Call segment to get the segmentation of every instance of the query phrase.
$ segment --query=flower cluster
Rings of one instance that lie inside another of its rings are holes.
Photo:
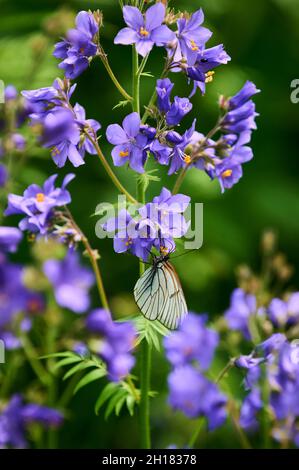
[[[272,416],[271,431],[273,438],[282,443],[292,442],[299,447],[299,403],[298,399],[299,375],[299,352],[298,341],[289,342],[284,335],[280,333],[276,333],[255,348],[253,352],[248,356],[242,356],[235,361],[236,366],[244,369],[247,373],[245,380],[246,389],[250,391],[244,401],[241,409],[240,420],[240,424],[244,429],[253,431],[257,429],[258,425],[258,417],[264,407],[270,410]],[[267,387],[267,395],[262,391],[265,386]]]
[[[70,249],[64,259],[60,260],[50,259],[45,262],[43,267],[44,273],[52,285],[54,290],[55,298],[58,304],[62,307],[67,308],[76,313],[82,313],[87,311],[90,305],[89,289],[91,288],[95,281],[94,276],[91,270],[80,265],[79,255],[72,249]]]
[[[136,256],[146,261],[148,259],[151,249],[154,248],[160,253],[165,254],[174,251],[175,247],[175,243],[174,239],[183,237],[187,232],[189,225],[183,214],[186,210],[191,199],[183,194],[172,196],[171,192],[164,187],[159,196],[155,197],[153,201],[139,208],[137,212],[137,217],[132,217],[127,210],[121,210],[117,218],[109,219],[104,225],[104,229],[108,232],[115,232],[114,241],[114,249],[117,253],[121,253],[129,251]]]
[[[6,407],[0,412],[0,448],[26,448],[28,444],[26,436],[26,429],[33,423],[39,423],[46,429],[59,427],[62,423],[64,419],[62,414],[57,410],[43,406],[34,403],[24,404],[23,399],[20,395],[13,395]]]
[[[91,13],[84,11],[78,13],[76,20],[76,28],[68,31],[66,39],[56,44],[53,55],[57,58],[62,60],[58,67],[64,70],[66,78],[74,79],[80,75],[88,66],[91,58],[95,56],[97,52],[96,36],[98,32],[99,27],[94,15]]]
[[[135,363],[135,359],[132,354],[132,351],[135,345],[136,339],[136,332],[132,322],[121,322],[117,323],[113,321],[109,312],[103,309],[97,309],[90,313],[86,320],[86,325],[89,330],[94,333],[101,336],[101,339],[97,348],[97,352],[107,365],[108,375],[111,381],[119,381],[125,378],[130,372]]]
[[[168,377],[169,397],[169,403],[175,409],[183,411],[188,417],[193,418],[200,416],[205,416],[209,424],[209,429],[214,429],[222,425],[226,417],[226,398],[219,390],[217,386],[203,375],[203,371],[208,369],[213,359],[214,353],[219,341],[218,333],[206,327],[206,316],[199,316],[190,312],[178,330],[165,338],[164,343],[167,358],[174,368]]]
[[[85,153],[95,154],[96,150],[92,141],[96,141],[96,133],[101,127],[99,123],[92,119],[86,119],[86,114],[84,108],[77,103],[73,106],[69,102],[76,85],[71,86],[68,80],[64,80],[56,79],[52,86],[34,90],[23,91],[22,94],[30,104],[31,110],[29,116],[33,125],[41,129],[41,143],[46,147],[51,148],[51,155],[55,163],[59,167],[63,167],[68,158],[75,168],[84,164]]]
[[[23,276],[24,269],[21,265],[10,262],[6,256],[6,252],[10,252],[15,251],[22,237],[21,233],[18,229],[9,227],[0,227],[0,328],[0,337],[5,343],[6,350],[16,349],[22,346],[19,337],[19,332],[26,332],[31,329],[32,319],[35,314],[42,313],[45,307],[44,299],[42,295],[36,292],[30,290],[24,285]]]
[[[225,317],[229,327],[234,330],[241,332],[245,339],[249,340],[252,339],[251,325],[254,321],[260,324],[266,321],[271,322],[272,329],[276,329],[287,328],[298,323],[299,319],[299,293],[295,292],[287,296],[285,300],[278,298],[273,298],[267,307],[259,307],[255,295],[250,293],[246,293],[243,289],[239,288],[233,291],[231,298],[231,303],[229,308],[225,313]]]
[[[24,192],[22,196],[11,194],[8,197],[8,206],[5,211],[5,215],[19,214],[25,216],[19,224],[19,228],[24,231],[28,231],[37,234],[47,234],[53,226],[53,221],[55,218],[55,208],[64,206],[70,203],[71,199],[70,193],[66,188],[67,184],[76,176],[73,174],[68,174],[64,179],[61,188],[56,188],[54,185],[58,175],[53,175],[46,180],[42,187],[35,184],[30,185]]]

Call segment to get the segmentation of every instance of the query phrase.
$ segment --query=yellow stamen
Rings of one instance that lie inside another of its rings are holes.
[[[186,155],[186,153],[183,158],[185,163],[188,164],[190,164],[192,159],[191,160],[191,156],[190,155]]]
[[[205,77],[205,83],[209,83],[213,81],[213,77],[215,73],[214,71],[210,71],[205,74],[206,79]]]
[[[163,246],[161,246],[160,249],[161,254],[163,255],[167,255],[169,252],[168,248],[167,248]]]
[[[45,198],[45,195],[42,193],[37,193],[36,196],[36,201],[42,203],[40,202],[44,202]]]
[[[127,157],[129,155],[129,151],[120,151],[119,154],[120,157]]]
[[[125,244],[126,246],[130,246],[132,243],[132,239],[130,238],[129,237]]]
[[[144,27],[141,27],[139,31],[141,36],[146,37],[150,34],[149,33]]]
[[[59,155],[60,153],[59,149],[55,146],[56,147],[53,147],[52,151],[52,155],[55,156]]]
[[[232,175],[232,171],[233,170],[229,169],[225,171],[221,174],[222,178],[227,178],[231,176]]]
[[[199,49],[194,40],[192,40],[190,41],[191,45],[191,50],[194,51],[198,51]]]

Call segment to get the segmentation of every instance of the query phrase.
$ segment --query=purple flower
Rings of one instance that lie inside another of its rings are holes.
[[[202,51],[198,53],[196,59],[195,63],[190,66],[182,66],[185,68],[187,76],[194,81],[194,85],[193,90],[190,96],[193,96],[198,87],[203,95],[205,92],[205,84],[213,80],[213,69],[230,61],[230,56],[226,53],[222,44],[210,48]]]
[[[248,294],[239,288],[233,291],[231,298],[231,303],[229,309],[225,313],[225,317],[228,323],[229,327],[242,333],[246,339],[250,339],[249,323],[251,316],[255,315],[257,308],[256,303],[256,299],[254,295]]]
[[[89,351],[88,348],[85,343],[81,342],[75,342],[72,348],[72,351],[79,355],[83,357],[85,357],[89,355]]]
[[[65,307],[76,313],[84,313],[89,307],[90,303],[89,290],[94,283],[94,276],[90,269],[81,266],[80,263],[78,254],[72,250],[69,250],[66,256],[63,260],[56,260],[52,259],[45,262],[43,268],[45,274],[53,286],[56,300],[60,306]]]
[[[277,298],[273,298],[268,308],[268,314],[270,319],[276,327],[280,327],[287,326],[297,323],[299,318],[299,293],[297,292],[290,295],[289,299],[286,301]]]
[[[198,362],[202,370],[208,369],[213,359],[215,350],[219,342],[219,336],[217,332],[206,327],[207,315],[202,315],[200,316],[190,312],[182,323],[179,329],[168,336],[164,340],[164,345],[166,352],[166,357],[173,366],[178,366],[190,363],[194,361]]]
[[[25,149],[26,145],[26,141],[24,137],[20,134],[18,133],[15,133],[11,134],[11,141],[15,150],[19,151],[23,151]]]
[[[255,430],[258,425],[257,416],[258,412],[262,409],[263,405],[260,390],[255,387],[247,396],[244,401],[241,408],[240,419],[240,424],[243,429],[250,430]]]
[[[0,253],[3,252],[15,252],[22,238],[22,234],[21,231],[16,228],[12,227],[7,227],[3,226],[1,227],[0,228]]]
[[[260,90],[256,88],[256,86],[253,82],[249,81],[247,81],[239,92],[228,100],[227,105],[228,103],[228,109],[232,110],[238,108],[242,107],[252,96],[260,92]]]
[[[181,60],[182,56],[186,58],[188,64],[193,65],[197,58],[198,53],[204,48],[205,44],[210,38],[212,36],[212,32],[206,28],[201,26],[204,20],[204,15],[202,9],[199,9],[191,15],[189,19],[185,18],[181,18],[177,21],[178,29],[177,35],[178,39],[178,43],[176,45],[176,50],[174,58],[174,62]]]
[[[50,427],[57,427],[61,425],[63,421],[63,415],[56,410],[36,404],[24,404],[21,395],[14,394],[0,415],[0,448],[27,448],[26,429],[27,425],[31,423],[41,423],[46,429]]]
[[[181,98],[176,96],[169,110],[166,115],[166,123],[170,126],[174,126],[180,123],[184,116],[190,112],[192,108],[192,104],[189,100],[188,98]]]
[[[190,146],[197,141],[199,137],[199,133],[196,132],[195,129],[196,120],[194,120],[191,128],[186,131],[182,136],[176,131],[171,131],[167,133],[166,138],[169,144],[173,146],[173,149],[170,156],[170,165],[168,173],[170,175],[176,172],[187,165],[191,162],[190,156],[186,152],[187,147]]]
[[[97,52],[97,46],[95,42],[95,36],[98,31],[98,25],[92,13],[82,11],[78,13],[76,20],[76,28],[68,31],[66,39],[56,44],[53,55],[57,58],[62,59],[62,61],[59,65],[59,68],[63,69],[67,78],[73,79],[77,77],[88,67],[90,58],[95,56]]]
[[[124,6],[123,11],[124,20],[128,27],[121,29],[114,40],[114,44],[121,44],[126,45],[135,43],[137,52],[144,57],[151,51],[154,45],[159,46],[165,46],[170,43],[175,39],[175,35],[166,25],[162,25],[165,15],[165,7],[162,3],[158,3],[148,8],[144,17],[138,8],[130,6]]]
[[[285,342],[286,342],[286,337],[284,334],[280,333],[276,333],[276,334],[271,335],[268,339],[256,346],[256,352],[263,355],[266,358],[270,356],[271,354],[280,350]]]
[[[5,101],[8,101],[16,99],[18,95],[18,93],[16,89],[13,85],[7,85],[5,88],[4,93],[4,97]]]
[[[175,409],[182,411],[188,418],[195,418],[199,416],[203,416],[207,417],[209,424],[209,429],[212,430],[220,426],[224,423],[226,416],[226,409],[225,411],[226,400],[225,396],[218,390],[217,386],[208,380],[198,371],[190,365],[186,365],[175,368],[168,376],[169,398],[169,404]]]
[[[219,164],[215,167],[214,175],[218,180],[220,184],[222,194],[226,190],[231,188],[240,180],[243,175],[243,170],[241,165],[236,163],[229,158],[226,158]]]
[[[172,89],[174,87],[174,83],[171,82],[169,78],[163,78],[165,79],[161,79],[157,80],[156,89],[157,95],[157,99],[158,107],[161,112],[165,112],[165,113],[169,111],[171,104],[170,98]]]
[[[140,132],[140,127],[141,123],[140,116],[135,111],[124,118],[122,124],[122,128],[120,125],[116,124],[109,125],[106,132],[107,141],[115,146],[111,153],[115,166],[121,166],[128,162],[129,162],[131,168],[139,173],[144,173],[144,166],[146,159],[146,153],[145,149],[148,140],[147,137]]]
[[[170,98],[171,91],[174,85],[168,78],[164,79],[157,80],[156,90],[157,94],[159,111],[162,113],[166,113],[166,122],[168,126],[175,126],[179,124],[185,115],[189,113],[192,108],[192,104],[188,98],[181,98],[176,96],[173,103],[171,103]]]
[[[90,313],[86,321],[87,328],[97,334],[101,335],[102,339],[98,353],[102,359],[106,362],[110,380],[117,382],[125,378],[130,372],[135,363],[135,359],[132,354],[132,349],[134,348],[136,339],[136,330],[131,322],[121,322],[117,323],[113,321],[109,312],[103,309],[97,309]]]
[[[4,165],[0,163],[0,188],[5,186],[8,177],[8,173],[6,168],[5,165]]]
[[[253,354],[249,354],[251,355],[243,355],[237,358],[234,362],[235,366],[239,368],[247,369],[251,369],[255,368],[260,364],[266,360],[262,357],[254,357]]]
[[[27,230],[34,233],[46,234],[49,228],[49,224],[53,215],[53,211],[55,207],[60,207],[70,203],[71,199],[70,193],[66,189],[67,184],[74,178],[75,174],[68,174],[64,179],[61,188],[56,188],[54,185],[57,175],[53,175],[46,180],[42,187],[35,184],[30,185],[24,192],[22,197],[11,193],[8,197],[8,206],[5,212],[5,215],[21,214],[25,216],[19,224],[19,228],[24,231]]]
[[[73,108],[69,102],[76,85],[71,86],[68,80],[61,81],[60,79],[56,79],[51,87],[27,91],[22,91],[23,96],[31,103],[32,109],[30,116],[32,124],[38,124],[42,129],[40,141],[46,147],[51,148],[51,156],[58,167],[63,167],[68,158],[76,168],[84,163],[84,158],[86,150],[90,153],[95,154],[96,152],[93,145],[88,138],[86,133],[96,141],[96,132],[101,126],[97,121],[90,119],[86,119],[84,108],[77,103]]]

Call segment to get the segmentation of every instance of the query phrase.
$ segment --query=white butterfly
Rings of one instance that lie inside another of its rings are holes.
[[[134,294],[136,302],[143,315],[149,320],[158,320],[166,327],[170,329],[176,329],[187,314],[187,307],[184,295],[179,278],[174,268],[169,261],[169,255],[154,258],[152,267],[146,270],[137,282],[134,289]]]

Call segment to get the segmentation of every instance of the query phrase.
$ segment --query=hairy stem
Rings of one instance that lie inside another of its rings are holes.
[[[97,141],[86,131],[85,134],[87,138],[91,141],[97,152],[97,154],[101,161],[106,171],[114,184],[119,191],[126,196],[129,201],[134,204],[137,204],[137,200],[129,193],[118,179],[117,177],[111,168],[104,155]]]
[[[92,249],[88,239],[80,228],[75,221],[71,213],[67,207],[65,207],[66,212],[70,221],[75,229],[79,234],[81,238],[83,244],[89,257],[91,264],[95,274],[97,286],[99,294],[103,308],[109,311],[110,310],[105,290],[100,269],[98,263],[98,259],[96,251]]]

